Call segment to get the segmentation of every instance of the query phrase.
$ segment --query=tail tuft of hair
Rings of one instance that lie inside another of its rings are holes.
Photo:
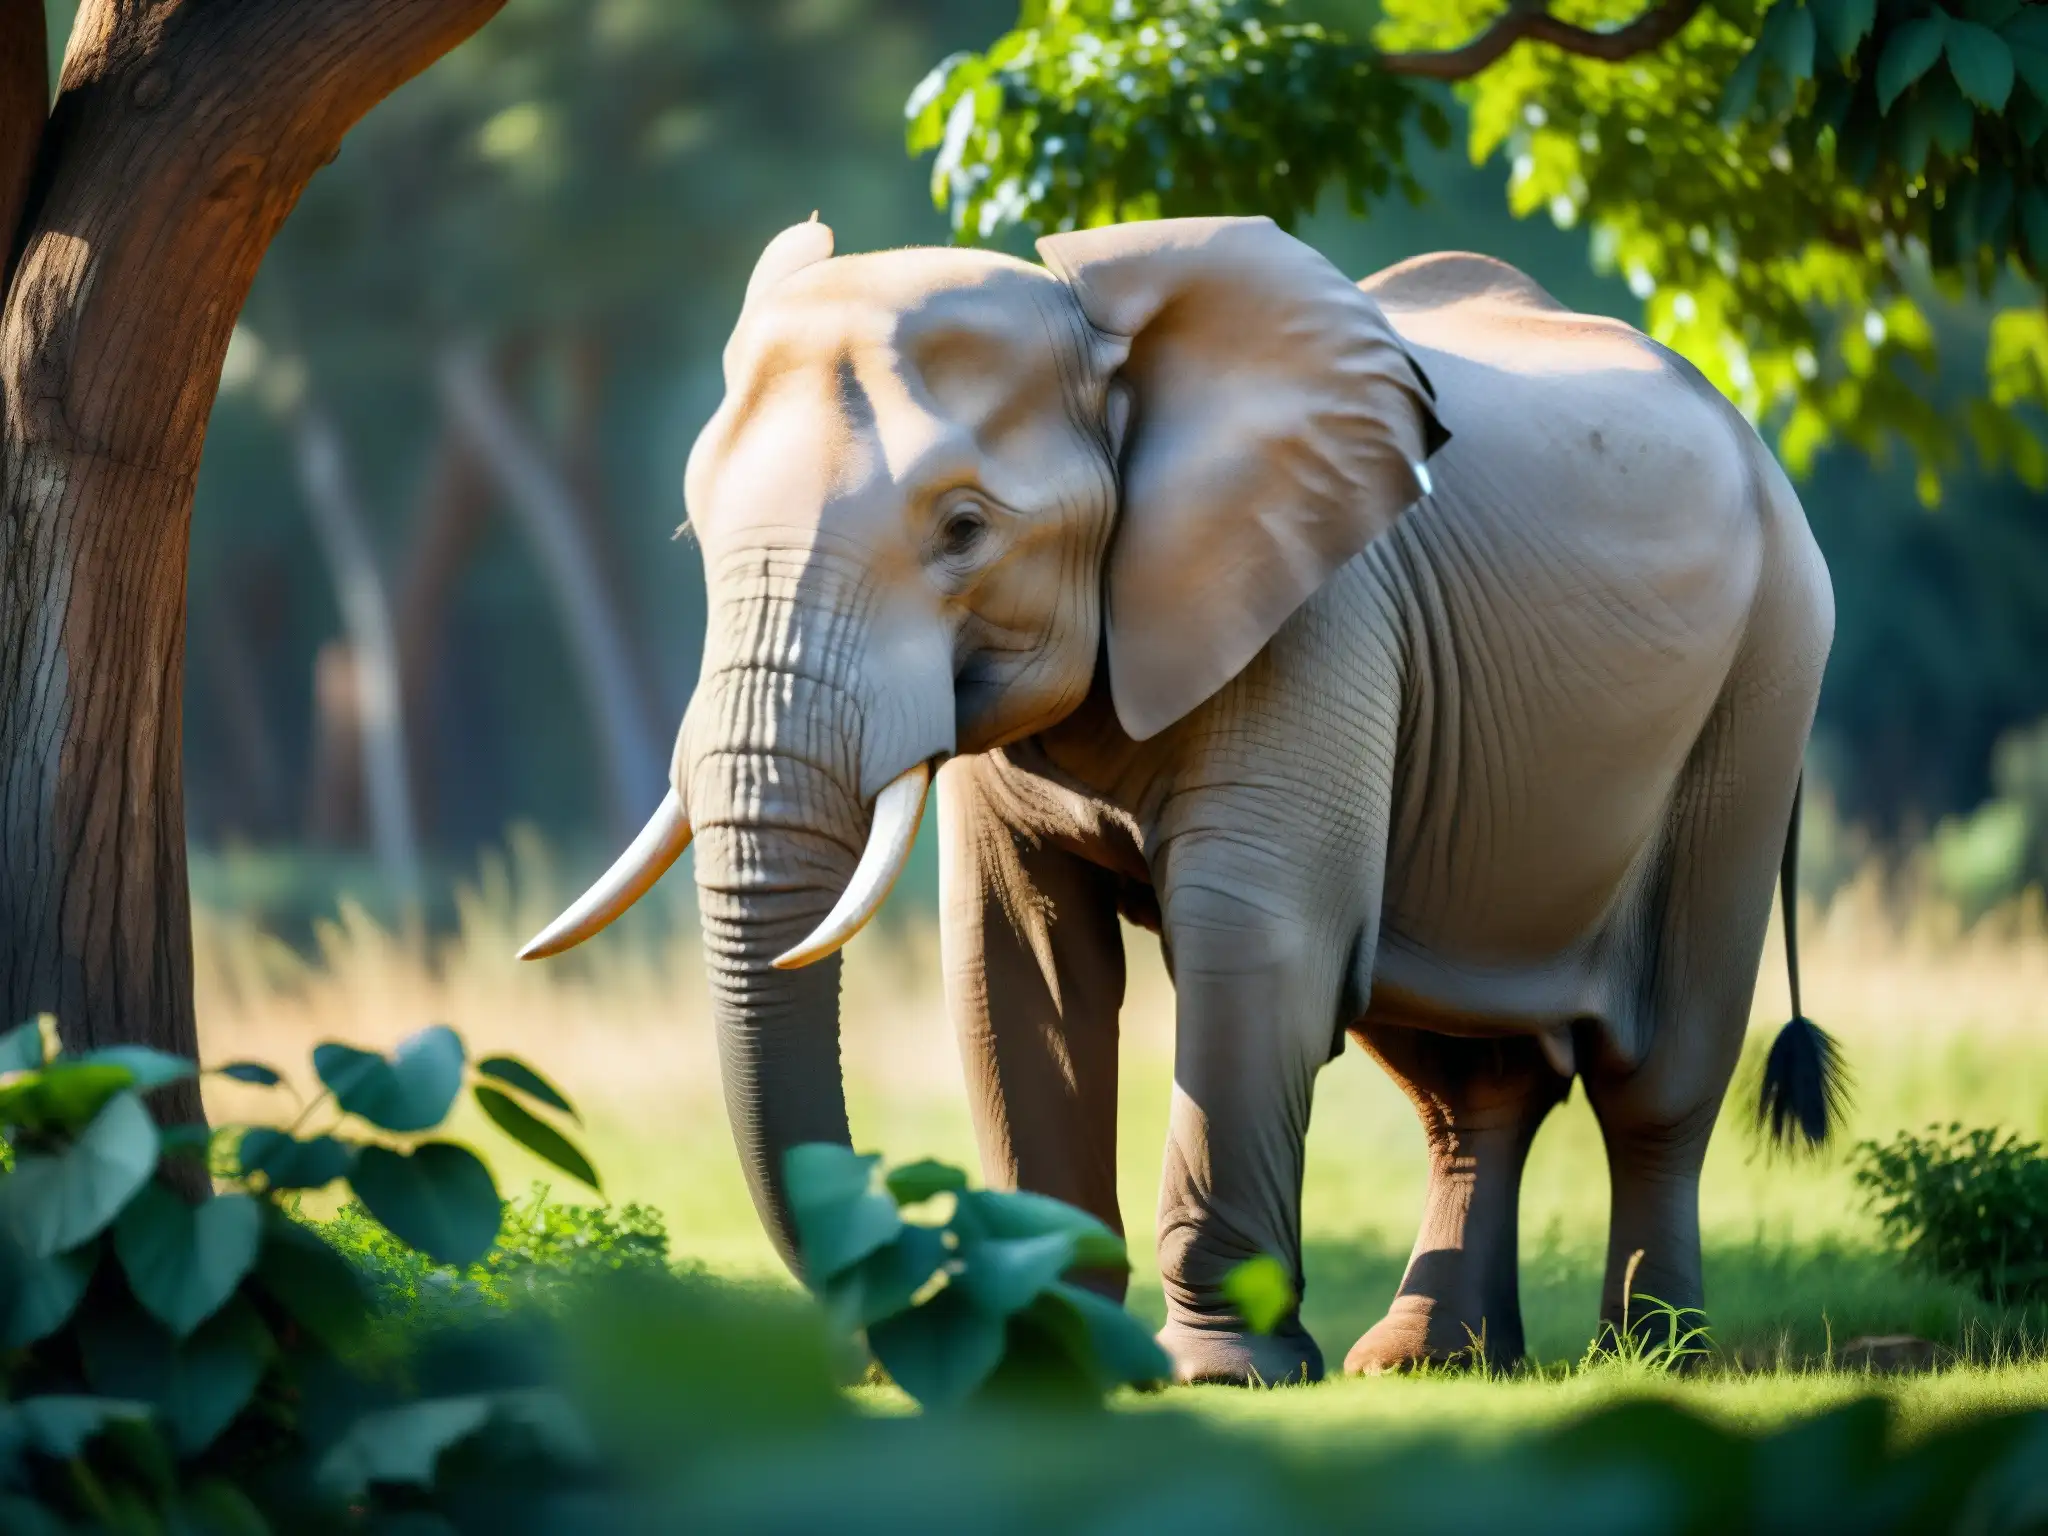
[[[1836,1040],[1809,1019],[1799,1014],[1783,1027],[1771,1047],[1764,1066],[1757,1121],[1769,1144],[1784,1151],[1813,1151],[1822,1148],[1849,1108],[1849,1078]]]

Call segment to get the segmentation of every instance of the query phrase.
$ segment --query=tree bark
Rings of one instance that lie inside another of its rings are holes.
[[[231,329],[263,252],[307,182],[363,111],[485,22],[503,0],[87,0],[78,13],[24,213],[21,256],[0,312],[0,1018],[54,1012],[71,1048],[135,1041],[195,1054],[180,732],[189,516],[204,433]],[[196,1118],[196,1090],[163,1111]]]
[[[0,284],[11,274],[18,251],[22,211],[26,203],[48,107],[47,38],[43,0],[0,0]]]

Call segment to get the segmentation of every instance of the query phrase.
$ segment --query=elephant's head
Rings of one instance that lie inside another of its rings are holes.
[[[614,869],[524,952],[549,955],[595,933],[647,889],[692,837],[728,1108],[759,1209],[785,1257],[794,1257],[779,1162],[793,1143],[849,1139],[838,1061],[838,949],[878,908],[905,861],[935,764],[1043,731],[1082,703],[1103,654],[1121,726],[1139,740],[1163,730],[1227,683],[1304,599],[1427,488],[1421,463],[1440,439],[1423,380],[1375,305],[1321,257],[1262,219],[1162,221],[1053,236],[1039,243],[1046,268],[983,251],[912,249],[831,259],[832,234],[816,221],[786,230],[762,254],[725,356],[726,397],[690,455],[685,497],[707,570],[710,621],[702,672],[674,752],[671,795]]]

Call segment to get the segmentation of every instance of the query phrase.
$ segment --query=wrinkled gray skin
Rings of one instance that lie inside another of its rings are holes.
[[[1067,1198],[1121,1228],[1113,1178],[1122,913],[1159,931],[1177,993],[1175,1087],[1158,1222],[1169,1350],[1183,1379],[1274,1382],[1322,1373],[1322,1355],[1296,1319],[1257,1337],[1220,1293],[1232,1265],[1265,1251],[1300,1275],[1299,1195],[1314,1079],[1351,1033],[1411,1094],[1428,1134],[1432,1172],[1422,1228],[1397,1298],[1344,1362],[1371,1371],[1485,1346],[1497,1360],[1521,1354],[1515,1203],[1530,1139],[1578,1074],[1605,1135],[1613,1190],[1604,1314],[1619,1320],[1623,1268],[1641,1250],[1636,1292],[1702,1304],[1696,1181],[1737,1058],[1833,618],[1828,575],[1786,478],[1738,414],[1686,364],[1621,324],[1567,313],[1513,269],[1470,255],[1418,259],[1353,287],[1265,221],[1178,221],[1056,237],[1040,247],[1054,271],[980,252],[912,250],[821,260],[822,225],[770,247],[727,355],[728,398],[694,451],[686,492],[710,582],[709,646],[674,764],[691,823],[728,1111],[762,1219],[794,1263],[778,1165],[793,1143],[850,1139],[838,1063],[838,956],[788,972],[769,963],[816,926],[850,877],[878,790],[918,762],[940,761],[945,970],[988,1180]],[[1433,446],[1428,383],[1450,442],[1429,461],[1432,494],[1410,466]]]

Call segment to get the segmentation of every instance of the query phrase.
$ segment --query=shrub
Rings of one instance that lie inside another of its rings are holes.
[[[1918,1136],[1904,1131],[1888,1143],[1861,1142],[1856,1149],[1856,1179],[1890,1243],[1912,1263],[1930,1273],[1966,1284],[1997,1304],[2048,1296],[2048,1160],[2039,1143],[2023,1141],[2013,1133],[1951,1125]]]

